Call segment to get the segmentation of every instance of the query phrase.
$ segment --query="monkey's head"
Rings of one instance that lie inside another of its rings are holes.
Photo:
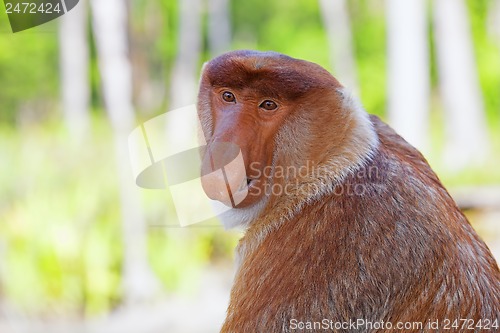
[[[352,113],[344,107],[345,96],[338,81],[327,71],[318,65],[273,52],[235,51],[220,56],[205,64],[202,74],[198,102],[198,111],[207,145],[202,164],[202,183],[207,196],[235,208],[249,208],[269,199],[287,194],[285,186],[294,181],[300,182],[300,178],[317,166],[327,162],[334,154],[338,155],[346,140],[350,138],[349,131],[354,125]],[[230,162],[237,160],[240,151],[244,168]]]

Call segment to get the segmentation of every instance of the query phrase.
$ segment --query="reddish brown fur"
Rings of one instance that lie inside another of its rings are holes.
[[[210,91],[219,87],[249,90],[258,95],[280,98],[287,112],[276,120],[265,141],[256,144],[271,146],[271,150],[258,147],[259,151],[272,155],[274,166],[302,165],[308,160],[314,161],[314,166],[325,171],[313,173],[300,180],[292,195],[272,196],[251,222],[239,245],[240,263],[232,291],[228,315],[221,332],[291,332],[290,320],[317,322],[327,319],[339,322],[360,319],[375,322],[423,322],[448,319],[500,320],[500,274],[497,264],[486,246],[479,238],[420,153],[376,117],[369,118],[380,143],[372,148],[358,129],[364,119],[351,116],[352,110],[342,105],[343,97],[335,90],[340,86],[315,66],[283,56],[240,53],[224,55],[208,64],[204,74],[200,96],[200,113],[209,144],[213,128],[217,127],[218,113],[206,99]],[[249,137],[234,130],[247,160],[258,153],[251,154],[245,151]],[[299,193],[315,182],[323,186],[319,193]],[[493,332],[499,330],[478,328],[468,332]],[[292,179],[271,179],[275,183],[287,183]],[[255,66],[256,61],[262,61],[262,66]],[[355,332],[376,332],[362,329]],[[404,332],[419,332],[423,330],[407,330]],[[239,131],[248,131],[240,126]]]
[[[211,86],[218,87],[230,87],[236,89],[251,89],[266,97],[283,98],[294,100],[314,89],[338,87],[339,83],[326,70],[319,66],[305,61],[300,61],[284,55],[275,53],[266,53],[251,51],[235,51],[221,56],[210,62],[205,74]]]

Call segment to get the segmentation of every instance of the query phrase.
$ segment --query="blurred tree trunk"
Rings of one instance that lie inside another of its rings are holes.
[[[208,0],[208,35],[210,52],[213,57],[230,50],[231,42],[231,28],[230,19],[229,0]]]
[[[490,6],[488,16],[488,31],[490,35],[497,39],[498,44],[500,45],[500,0],[493,0],[490,2]]]
[[[387,31],[388,35],[388,86],[389,94],[388,108],[389,122],[399,134],[416,147],[425,151],[427,147],[430,83],[428,32],[426,10],[426,1],[418,0],[388,0],[386,9],[388,25]]]
[[[177,55],[172,73],[171,82],[169,109],[174,109],[194,103],[197,93],[198,72],[199,60],[201,49],[201,12],[202,0],[180,0],[179,26],[178,49]]]
[[[486,157],[488,150],[488,143],[487,128],[482,97],[478,80],[467,8],[463,0],[435,0],[435,33],[438,71],[441,94],[445,111],[445,123],[447,127],[447,143],[445,157],[448,166],[454,169],[460,169],[467,165],[480,163]]]
[[[198,73],[199,61],[201,50],[201,12],[202,0],[179,0],[180,9],[179,16],[179,23],[178,50],[177,55],[173,69],[170,84],[170,100],[168,104],[170,110],[189,105],[195,103],[198,90]],[[166,142],[173,143],[169,138],[173,138],[180,141],[189,140],[191,133],[188,129],[191,127],[190,118],[177,114],[176,118],[166,123]]]
[[[88,48],[87,23],[87,1],[82,1],[74,8],[69,12],[60,18],[59,33],[61,77],[62,105],[64,119],[72,137],[78,142],[82,142],[89,130],[90,124],[89,114],[90,94],[89,69],[89,52]]]
[[[346,0],[320,0],[320,4],[321,12],[326,29],[329,43],[331,62],[335,75],[344,86],[359,95],[359,89],[356,66],[356,62],[353,49],[353,41],[351,29],[350,16],[348,9]]]
[[[141,209],[139,194],[134,182],[130,166],[128,151],[127,139],[134,126],[134,112],[132,102],[132,74],[130,62],[128,58],[127,31],[127,12],[125,0],[92,0],[93,28],[98,56],[101,79],[106,108],[113,128],[116,153],[116,157],[120,189],[123,229],[124,259],[123,272],[124,294],[127,303],[146,300],[154,296],[158,290],[159,285],[149,266],[147,256],[147,230]]]
[[[162,7],[163,5],[161,1],[128,0],[130,10],[129,20],[131,23],[135,21],[134,28],[129,30],[130,38],[130,58],[132,63],[134,82],[134,92],[133,94],[137,113],[144,118],[150,118],[162,107],[166,96],[165,80],[163,68],[165,62],[152,51],[160,39],[164,38],[162,35],[167,24],[165,23],[166,16]]]

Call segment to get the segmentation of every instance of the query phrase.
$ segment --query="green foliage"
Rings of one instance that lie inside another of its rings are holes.
[[[326,68],[330,68],[327,41],[321,18],[317,1],[308,1],[304,0],[294,1],[279,0],[275,1],[267,1],[263,0],[253,1],[234,0],[232,4],[232,13],[234,49],[252,49],[276,51],[287,54],[294,57],[301,58],[318,63]]]
[[[65,134],[60,125],[47,124],[42,127],[36,126],[16,131],[0,131],[0,150],[13,152],[3,157],[5,162],[0,165],[0,174],[9,176],[0,179],[0,202],[4,203],[0,210],[2,234],[1,240],[6,246],[6,271],[9,277],[4,281],[5,295],[26,309],[39,309],[56,302],[77,311],[84,305],[94,310],[108,309],[109,301],[118,297],[119,265],[121,258],[121,248],[119,240],[118,205],[116,183],[109,175],[113,173],[113,163],[105,158],[112,148],[102,136],[98,143],[90,139],[85,149],[69,145]]]
[[[374,5],[369,5],[366,0],[356,0],[349,2],[351,5],[352,27],[357,61],[362,102],[368,112],[379,116],[384,114],[386,107],[387,86],[386,79],[386,33],[385,28],[384,13],[381,8]]]
[[[35,113],[49,113],[51,105],[57,95],[58,74],[57,30],[51,25],[13,34],[10,31],[7,17],[1,4],[0,17],[0,122],[4,121],[13,122],[21,111],[28,109],[33,109]],[[36,116],[40,118],[40,114]]]
[[[478,68],[478,72],[486,109],[490,122],[496,122],[500,125],[500,118],[498,115],[500,111],[500,46],[497,40],[492,39],[487,30],[488,15],[488,11],[493,2],[490,0],[467,0],[470,15],[472,32],[475,49],[476,63]]]
[[[4,297],[23,309],[41,313],[48,307],[62,311],[91,315],[109,311],[119,303],[122,297],[121,280],[123,253],[121,221],[114,155],[110,129],[101,118],[95,118],[93,123],[95,131],[82,147],[72,144],[61,124],[47,123],[17,130],[4,125],[0,129],[0,150],[3,156],[0,165],[0,255],[3,262],[0,266],[0,280]],[[158,191],[152,191],[145,196],[146,220],[152,225],[161,225],[150,228],[149,251],[150,263],[167,290],[192,292],[203,263],[210,260],[213,246],[213,235],[222,232],[221,228],[194,229],[164,228],[162,224],[176,225],[166,208],[165,195]],[[229,244],[227,238],[221,244]]]

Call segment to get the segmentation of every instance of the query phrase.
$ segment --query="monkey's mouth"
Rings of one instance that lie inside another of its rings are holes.
[[[251,190],[249,189],[256,185],[257,180],[252,178],[247,177],[247,178],[242,181],[238,189],[237,190],[238,192],[245,191],[247,188],[249,192]]]
[[[250,188],[256,184],[257,180],[252,178],[247,178],[247,182],[246,185],[249,189]]]
[[[251,205],[256,202],[260,196],[261,191],[259,191],[259,187],[260,181],[256,178],[247,177],[242,180],[239,187],[233,192],[235,193],[231,193],[233,199],[232,202],[234,203],[233,208],[242,208]]]

